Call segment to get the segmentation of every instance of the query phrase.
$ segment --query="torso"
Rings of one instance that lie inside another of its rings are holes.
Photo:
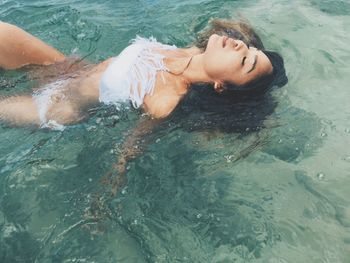
[[[69,79],[68,83],[63,86],[57,94],[49,95],[51,99],[50,105],[46,112],[46,118],[42,118],[48,120],[52,119],[62,124],[73,123],[78,121],[83,118],[87,108],[94,104],[99,103],[100,95],[100,90],[101,80],[106,70],[113,60],[113,57],[93,66],[83,67],[72,71],[59,79]],[[180,77],[176,76],[164,71],[157,71],[155,77],[155,82],[152,94],[145,94],[141,107],[147,113],[156,118],[163,118],[169,115],[175,108],[183,97],[187,92],[187,87]],[[173,49],[171,50],[162,50],[158,52],[165,56],[163,60],[165,66],[172,65],[172,60],[191,56],[197,50],[185,49]],[[64,116],[68,116],[66,119]]]
[[[140,57],[142,62],[149,62],[148,57],[158,56],[162,57],[161,61],[155,60],[151,64],[156,63],[158,69],[154,77],[154,84],[144,90],[145,95],[142,99],[142,103],[141,103],[135,107],[141,107],[152,116],[156,118],[163,118],[169,115],[187,92],[187,85],[185,85],[181,76],[176,76],[168,72],[168,70],[172,70],[173,64],[173,60],[177,60],[180,58],[190,57],[192,52],[199,51],[196,49],[180,49],[171,46],[163,45],[157,42],[149,42],[150,45],[146,48],[146,55],[143,53],[137,57],[138,62],[131,65],[136,65],[137,71],[141,71],[143,67],[139,67]],[[123,51],[120,56],[122,56],[121,61],[116,61],[117,67],[113,67],[112,63],[113,73],[117,71],[119,66],[128,65],[129,57],[131,61],[136,58],[134,55]],[[114,89],[113,85],[121,86],[122,89],[121,94],[126,89],[130,88],[119,84],[126,84],[119,80],[124,77],[119,75],[112,83],[113,84],[111,89]],[[137,82],[138,89],[143,88],[148,85],[142,77]],[[143,71],[142,74],[153,74],[149,71]],[[179,65],[181,70],[185,65],[181,62]],[[133,102],[134,107],[138,103]],[[147,50],[152,50],[151,54]],[[135,75],[133,79],[138,79]],[[131,83],[130,79],[126,83]],[[153,89],[150,93],[149,89]],[[152,61],[153,57],[149,59]],[[133,93],[129,95],[132,97]],[[189,60],[184,60],[185,62]]]
[[[163,118],[169,115],[187,92],[187,87],[183,85],[179,79],[166,72],[157,72],[156,76],[156,80],[153,93],[152,95],[146,94],[143,101],[142,107],[145,112],[156,118]],[[86,72],[71,84],[76,86],[80,96],[84,98],[84,100],[94,103],[98,103],[100,82],[103,74],[106,69],[111,62],[111,59],[107,59]],[[177,51],[169,51],[167,55],[176,57],[182,55],[186,56],[185,52]]]

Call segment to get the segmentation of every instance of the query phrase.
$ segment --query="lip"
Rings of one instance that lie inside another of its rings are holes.
[[[223,49],[226,45],[226,41],[227,43],[228,37],[227,36],[223,36],[222,41],[222,43]]]

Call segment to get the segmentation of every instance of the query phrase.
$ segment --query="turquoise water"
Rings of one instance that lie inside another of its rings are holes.
[[[118,195],[112,197],[109,186],[100,182],[118,158],[121,145],[141,115],[137,112],[100,107],[89,120],[61,131],[52,131],[0,126],[0,262],[288,262],[350,262],[350,107],[348,103],[350,96],[350,54],[350,3],[346,1],[315,0],[223,1],[189,0],[185,1],[143,0],[93,1],[89,0],[53,1],[0,0],[0,20],[14,23],[68,54],[88,55],[87,60],[97,62],[120,52],[136,34],[155,37],[162,42],[184,46],[195,40],[195,33],[202,29],[211,17],[234,18],[241,16],[248,18],[261,35],[266,47],[280,52],[284,56],[289,79],[287,86],[272,92],[270,100],[274,102],[271,112],[264,117],[261,129],[249,129],[249,117],[240,116],[237,121],[243,128],[229,132],[202,129],[201,109],[167,121],[148,138],[145,153],[129,164],[126,185]],[[0,76],[0,95],[28,93],[36,83],[27,79],[24,71],[8,72],[1,71]]]

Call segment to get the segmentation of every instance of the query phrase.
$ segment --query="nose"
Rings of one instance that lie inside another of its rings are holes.
[[[243,41],[239,40],[233,40],[234,45],[234,49],[237,51],[241,50],[241,49],[246,47],[246,46]]]

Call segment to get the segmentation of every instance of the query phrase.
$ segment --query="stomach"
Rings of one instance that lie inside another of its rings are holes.
[[[48,66],[39,66],[31,67],[28,73],[32,79],[37,79],[39,88],[34,89],[33,98],[37,104],[41,127],[58,128],[62,129],[61,125],[73,124],[86,119],[89,108],[96,106],[99,102],[99,89],[101,76],[107,65],[107,61],[97,64],[91,64],[76,58],[68,58],[66,61]]]

